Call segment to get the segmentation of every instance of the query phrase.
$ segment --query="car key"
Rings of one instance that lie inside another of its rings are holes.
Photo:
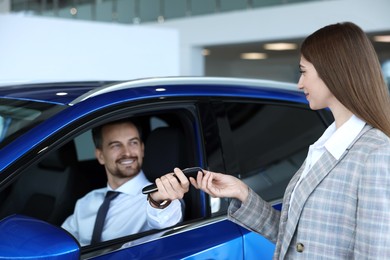
[[[197,174],[200,170],[204,175],[202,168],[198,167],[193,167],[189,168],[186,168],[182,170],[182,171],[187,178],[192,177],[196,179]],[[143,188],[142,191],[143,194],[147,194],[155,192],[158,190],[157,185],[154,183]],[[175,175],[174,176],[177,178]]]

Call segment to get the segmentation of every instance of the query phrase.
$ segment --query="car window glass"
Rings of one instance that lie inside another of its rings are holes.
[[[150,126],[151,130],[153,130],[159,127],[167,127],[169,126],[167,122],[157,117],[153,117],[155,116],[151,117],[149,121],[150,121]]]
[[[75,151],[73,139],[59,148],[50,151],[41,158],[34,161],[14,179],[11,185],[1,193],[5,200],[0,205],[0,219],[15,213],[32,217],[43,220],[55,225],[60,225],[68,215],[72,212],[78,191],[75,183],[82,185],[81,180],[74,181],[78,178],[77,165],[78,163]]]
[[[220,103],[216,103],[200,102],[198,106],[200,114],[200,119],[202,123],[203,141],[207,163],[207,170],[218,172],[226,172],[225,164],[226,164],[222,147],[221,141],[224,137],[219,133],[218,123],[225,115],[223,106],[221,109]],[[210,212],[212,215],[216,215],[225,214],[227,208],[229,203],[229,198],[212,198],[210,195],[209,206]]]
[[[49,103],[44,103],[36,102],[25,100],[21,100],[1,99],[0,104],[0,148],[4,146],[22,134],[29,130],[35,125],[43,121],[61,111],[64,107],[58,105],[54,105]]]
[[[91,130],[89,130],[81,134],[74,139],[75,141],[76,148],[78,160],[81,161],[92,160],[96,160],[95,153],[95,148],[93,142]]]
[[[212,112],[207,110],[207,106],[199,105],[204,128],[205,146],[208,163],[208,169],[218,172],[227,172],[240,178],[267,201],[275,201],[282,198],[286,185],[302,163],[306,156],[308,146],[316,140],[326,128],[323,119],[316,112],[289,104],[279,104],[281,105],[241,102],[215,102],[212,106]],[[228,199],[210,198],[210,206],[212,215],[219,215],[225,213],[229,204]],[[223,152],[215,148],[223,146]],[[220,131],[215,132],[217,123]],[[226,118],[228,125],[224,123]]]
[[[100,165],[95,156],[95,149],[92,138],[91,129],[83,129],[81,133],[54,150],[47,151],[38,162],[37,160],[21,173],[9,187],[0,193],[0,219],[15,213],[22,214],[43,220],[60,227],[64,220],[73,213],[76,201],[92,190],[107,186],[107,180],[104,166]],[[137,116],[131,115],[141,123],[142,133],[146,141],[152,131],[162,128],[171,128],[179,130],[184,136],[181,143],[186,144],[186,149],[180,155],[185,157],[185,165],[179,166],[183,168],[198,165],[196,155],[193,120],[188,112],[183,110],[165,112],[159,111],[155,115],[151,112]],[[202,205],[197,190],[190,193],[183,198],[184,221],[195,219],[202,216]],[[164,157],[172,155],[156,153],[160,163],[154,163],[157,168],[162,168],[163,160],[170,162]],[[164,168],[164,174],[172,170],[172,166],[169,171]],[[166,138],[165,143],[171,143]],[[161,147],[160,141],[157,147]],[[165,146],[170,149],[169,145]]]
[[[245,182],[264,199],[268,201],[273,201],[282,198],[286,187],[293,174],[298,170],[306,157],[309,145],[315,142],[326,128],[315,111],[290,106],[266,104],[240,103],[228,103],[225,105],[231,130],[235,156],[239,167],[239,177]]]

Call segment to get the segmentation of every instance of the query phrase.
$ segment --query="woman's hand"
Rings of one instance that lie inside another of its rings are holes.
[[[218,173],[213,172],[204,170],[204,175],[199,171],[196,180],[191,177],[190,180],[191,184],[198,189],[200,189],[214,197],[222,197],[235,198],[241,201],[241,202],[245,202],[248,196],[248,186],[236,177],[230,175]]]

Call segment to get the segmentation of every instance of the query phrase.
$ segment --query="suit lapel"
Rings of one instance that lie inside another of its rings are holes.
[[[302,210],[307,200],[310,195],[320,183],[329,173],[337,164],[338,162],[327,150],[318,161],[312,168],[308,174],[301,182],[296,189],[293,200],[291,202],[291,207],[289,210],[289,222],[295,227],[297,223],[300,216]]]
[[[288,249],[295,231],[303,208],[307,200],[310,195],[327,174],[334,168],[338,161],[328,152],[326,151],[321,157],[318,161],[313,167],[305,178],[300,183],[295,191],[293,199],[286,209],[285,215],[286,213],[288,220],[286,222],[286,226],[284,230],[284,234],[280,256],[284,256]],[[290,188],[289,199],[297,181],[295,181],[294,185]]]
[[[275,250],[276,256],[281,255],[283,256],[287,249],[286,250],[286,245],[284,242],[286,227],[287,220],[288,216],[288,212],[290,207],[290,200],[292,192],[302,173],[305,166],[306,160],[305,161],[300,168],[292,178],[290,181],[288,186],[287,186],[283,200],[282,208],[279,225],[279,232]],[[279,260],[279,257],[275,257],[278,258]]]
[[[286,209],[282,211],[284,211],[288,212],[290,207],[290,199],[293,191],[305,167],[306,161],[306,159],[300,168],[292,178],[289,183],[289,184],[286,189],[285,194],[283,201],[283,209]]]

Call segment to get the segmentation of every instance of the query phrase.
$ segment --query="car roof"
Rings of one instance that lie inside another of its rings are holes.
[[[9,85],[0,87],[0,97],[18,99],[31,100],[48,103],[53,103],[65,105],[73,105],[92,97],[119,90],[147,87],[160,87],[176,85],[206,86],[210,85],[228,87],[241,86],[267,88],[297,91],[296,85],[291,83],[287,83],[268,80],[215,77],[163,77],[159,78],[150,78],[125,81],[97,81],[75,82],[32,83],[28,84]]]
[[[34,83],[29,83],[10,85],[4,85],[0,87],[0,97],[16,99],[31,100],[48,103],[53,103],[65,105],[69,104],[73,100],[79,97],[85,93],[93,89],[102,87],[102,86],[113,83],[112,81],[88,81],[84,82],[68,82]]]

